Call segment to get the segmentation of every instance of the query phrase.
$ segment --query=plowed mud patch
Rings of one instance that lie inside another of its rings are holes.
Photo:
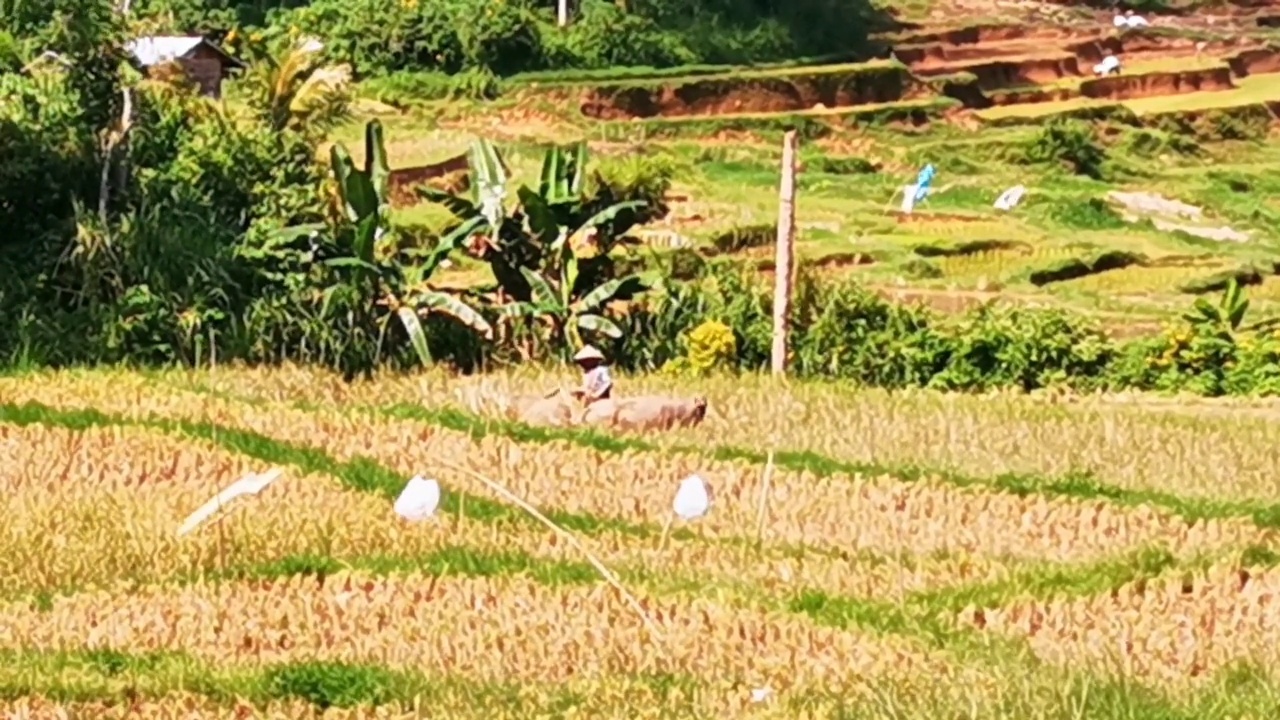
[[[952,245],[943,245],[923,244],[912,248],[912,252],[918,256],[927,258],[942,257],[962,257],[976,255],[984,253],[1006,251],[1014,251],[1025,254],[1032,252],[1034,248],[1028,243],[1010,240],[975,240]]]
[[[641,118],[792,112],[819,107],[833,108],[893,102],[909,98],[918,86],[906,68],[895,65],[835,67],[827,71],[770,75],[728,75],[719,77],[684,79],[658,84],[635,84],[599,86],[586,90],[581,99],[581,111],[585,116],[606,120]]]
[[[800,264],[807,268],[825,270],[838,270],[871,265],[875,264],[875,259],[864,253],[847,252],[849,253],[834,253],[812,258],[800,257]],[[756,269],[766,276],[772,276],[776,270],[776,258],[772,257],[762,258],[756,262]],[[768,252],[773,253],[774,251],[771,247]]]
[[[1229,90],[1234,88],[1230,67],[1217,67],[1208,69],[1179,72],[1160,72],[1135,75],[1115,75],[1084,81],[1080,86],[1080,95],[1092,99],[1123,100],[1147,97],[1165,96],[1196,92]]]
[[[873,287],[873,291],[885,299],[899,304],[925,307],[941,313],[956,314],[965,312],[997,300],[1009,299],[999,292],[951,290],[936,290],[905,288]]]
[[[1049,88],[1047,89],[1017,89],[990,93],[987,97],[989,102],[995,106],[1004,106],[1066,101],[1079,96],[1078,90],[1067,88]]]
[[[1081,73],[1077,59],[1072,55],[1057,55],[1053,56],[1007,60],[961,63],[948,63],[929,66],[921,65],[914,71],[923,78],[960,73],[969,73],[976,77],[978,86],[984,90],[989,90],[1049,83],[1068,77],[1079,77]]]
[[[981,222],[986,219],[981,216],[950,213],[903,213],[899,211],[894,211],[897,222],[901,224],[907,224],[915,222]]]

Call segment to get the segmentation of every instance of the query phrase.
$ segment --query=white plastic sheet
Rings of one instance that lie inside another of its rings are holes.
[[[1000,210],[1007,211],[1011,210],[1019,204],[1026,192],[1026,188],[1020,184],[1009,188],[1000,195],[994,203],[994,207]]]
[[[905,214],[910,214],[913,210],[916,200],[917,186],[913,184],[903,187],[902,194],[901,211]]]
[[[237,498],[244,495],[256,495],[283,475],[281,468],[275,468],[265,473],[249,475],[229,485],[187,517],[177,531],[179,538],[193,531],[221,509]]]

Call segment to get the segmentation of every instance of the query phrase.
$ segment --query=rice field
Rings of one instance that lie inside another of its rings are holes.
[[[703,426],[659,436],[526,427],[503,418],[500,398],[569,382],[570,376],[541,369],[466,378],[432,373],[351,385],[315,370],[284,369],[146,373],[115,371],[46,372],[0,378],[0,484],[7,521],[0,538],[0,713],[7,717],[890,718],[1268,718],[1280,708],[1275,649],[1278,630],[1276,431],[1280,405],[1135,397],[959,396],[784,383],[756,377],[620,377],[620,390],[706,394],[713,409]],[[258,496],[237,499],[194,533],[175,536],[183,519],[227,484],[274,466],[284,474]],[[444,495],[436,516],[414,524],[393,513],[392,503],[414,474],[439,480]],[[696,520],[672,520],[672,498],[680,481],[696,473],[713,489],[711,510]],[[487,484],[495,483],[541,512],[548,526]]]

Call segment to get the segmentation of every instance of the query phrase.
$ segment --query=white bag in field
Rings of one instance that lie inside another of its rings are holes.
[[[441,490],[437,481],[433,479],[426,479],[421,476],[414,476],[407,484],[395,502],[393,507],[395,512],[403,518],[412,522],[418,522],[432,517],[439,506],[441,495]]]
[[[708,512],[711,502],[710,490],[705,481],[699,475],[692,475],[682,481],[673,501],[673,511],[680,518],[684,520],[693,520],[701,517]]]

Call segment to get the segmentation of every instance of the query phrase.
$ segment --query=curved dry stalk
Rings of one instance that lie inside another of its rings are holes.
[[[760,496],[759,501],[756,534],[756,544],[758,552],[763,546],[763,535],[767,517],[769,492],[772,476],[774,472],[774,452],[771,448],[768,452],[766,466],[762,475]]]
[[[504,498],[515,504],[527,513],[554,531],[583,555],[588,561],[613,588],[619,592],[638,615],[651,634],[660,641],[665,641],[664,636],[653,622],[639,602],[622,584],[619,578],[579,541],[577,537],[561,527],[523,499],[516,495],[500,483],[480,473],[450,462],[438,461],[441,466],[464,474],[480,482]]]

